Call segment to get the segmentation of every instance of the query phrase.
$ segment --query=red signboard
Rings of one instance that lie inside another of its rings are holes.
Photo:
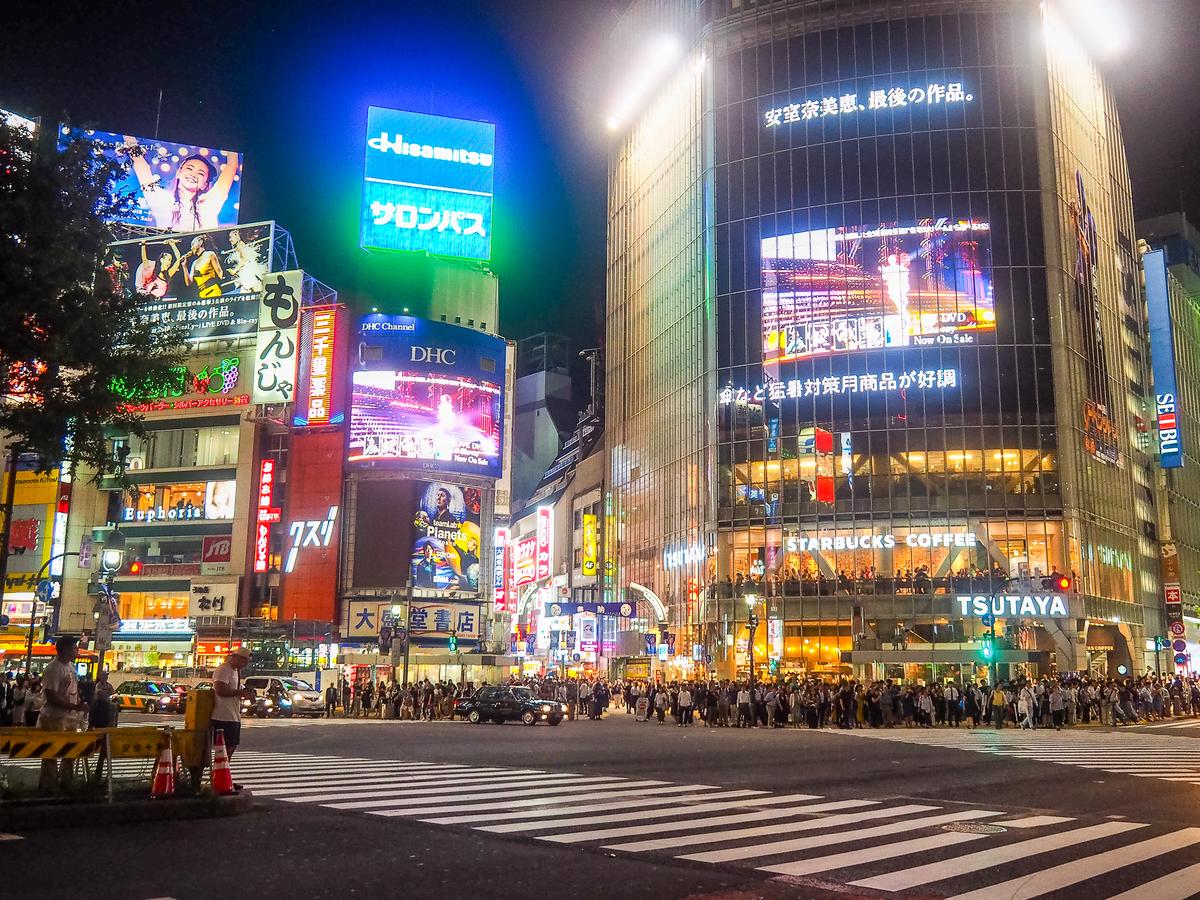
[[[346,362],[349,342],[347,332],[348,317],[344,305],[306,307],[302,312],[300,331],[300,360],[292,426],[321,428],[345,422],[346,380]]]
[[[511,556],[513,563],[513,587],[519,587],[534,582],[536,578],[536,559],[537,541],[536,536],[532,535],[515,542]]]
[[[295,473],[289,480],[283,519],[282,611],[281,620],[299,619],[329,622],[337,620],[338,570],[341,519],[340,510],[345,465],[344,436],[340,430],[293,431],[289,455],[290,472]]]
[[[278,517],[272,518],[274,495],[275,459],[265,457],[260,463],[259,488],[256,505],[254,556],[253,570],[257,573],[268,572],[270,556],[270,522],[279,520]]]
[[[1182,593],[1180,585],[1176,584],[1174,585],[1164,585],[1165,603],[1182,603]]]
[[[201,573],[206,575],[215,574],[227,574],[230,570],[232,551],[232,537],[225,535],[215,535],[202,538],[201,565]]]
[[[550,577],[552,568],[553,520],[553,509],[549,507],[539,507],[536,514],[536,579],[541,580]]]

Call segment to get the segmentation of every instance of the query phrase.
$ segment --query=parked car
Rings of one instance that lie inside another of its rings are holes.
[[[264,703],[264,707],[271,715],[282,716],[305,716],[320,717],[324,712],[324,703],[322,694],[306,682],[287,676],[249,676],[243,680],[243,686],[254,689],[264,701],[270,701],[269,706]]]
[[[111,698],[122,710],[150,713],[173,713],[182,712],[184,704],[179,695],[171,686],[163,682],[147,681],[126,681],[119,685]]]
[[[461,716],[474,725],[488,720],[501,724],[507,721],[517,720],[531,726],[543,721],[556,727],[566,715],[566,705],[554,700],[542,700],[535,697],[527,689],[504,686],[488,686],[480,688],[472,697],[457,700],[452,714]]]

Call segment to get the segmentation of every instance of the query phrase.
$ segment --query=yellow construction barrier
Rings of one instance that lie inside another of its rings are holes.
[[[74,759],[91,754],[104,748],[105,741],[104,730],[89,732],[54,732],[28,728],[0,728],[0,752],[14,759]]]

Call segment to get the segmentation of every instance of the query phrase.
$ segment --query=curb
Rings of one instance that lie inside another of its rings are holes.
[[[42,829],[120,824],[132,822],[163,821],[223,817],[245,814],[253,809],[253,793],[247,789],[236,794],[223,797],[178,798],[107,803],[103,801],[5,807],[0,806],[0,830],[14,832]]]

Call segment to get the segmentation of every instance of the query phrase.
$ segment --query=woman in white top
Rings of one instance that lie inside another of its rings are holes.
[[[13,726],[21,726],[25,725],[25,713],[28,695],[27,683],[25,676],[19,676],[14,684],[12,697],[13,701],[12,722]]]
[[[134,171],[142,188],[143,195],[154,217],[156,228],[177,232],[198,231],[220,227],[219,215],[227,200],[239,168],[239,154],[224,150],[225,162],[219,173],[213,163],[200,154],[193,154],[183,159],[176,168],[171,186],[165,187],[160,176],[156,175],[145,155],[144,148],[139,147],[135,138],[126,135],[125,140]]]

